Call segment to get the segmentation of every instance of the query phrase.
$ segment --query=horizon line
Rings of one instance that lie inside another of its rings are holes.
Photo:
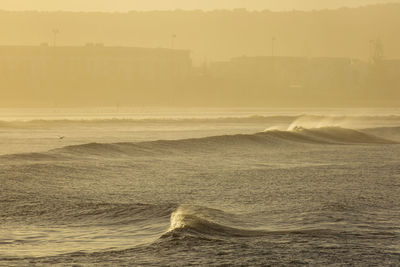
[[[400,6],[400,2],[387,2],[385,3],[381,3],[369,4],[354,6],[342,6],[331,8],[298,8],[270,9],[265,8],[261,9],[241,7],[229,8],[212,8],[208,9],[202,8],[177,8],[155,9],[140,9],[118,10],[94,10],[62,9],[4,9],[0,7],[0,12],[22,12],[55,13],[59,12],[74,13],[95,13],[124,14],[137,12],[138,13],[165,12],[175,12],[179,11],[188,12],[204,12],[204,13],[221,11],[234,12],[263,13],[264,12],[279,13],[302,12],[334,11],[346,9],[356,9],[374,7],[395,5]]]

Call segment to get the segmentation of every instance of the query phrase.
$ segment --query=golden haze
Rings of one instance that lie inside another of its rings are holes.
[[[22,12],[0,11],[0,87],[1,91],[0,106],[114,106],[118,105],[137,106],[354,106],[398,106],[400,94],[400,38],[396,31],[400,26],[400,3],[365,7],[305,12],[301,11],[280,12],[235,10],[203,11],[159,11],[118,13],[80,12],[44,12],[26,11]]]

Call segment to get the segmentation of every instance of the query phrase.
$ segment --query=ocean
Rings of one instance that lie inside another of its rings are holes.
[[[0,109],[0,266],[288,266],[309,265],[314,266],[400,266],[400,109],[194,109],[130,108],[52,109]]]

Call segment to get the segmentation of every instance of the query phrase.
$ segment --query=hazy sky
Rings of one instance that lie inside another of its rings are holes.
[[[224,9],[241,8],[254,9],[284,10],[299,9],[304,10],[330,8],[336,8],[344,6],[356,6],[380,3],[395,2],[400,4],[400,0],[0,0],[0,9],[7,10],[61,10],[84,11],[118,11],[141,10],[146,10],[191,9]]]

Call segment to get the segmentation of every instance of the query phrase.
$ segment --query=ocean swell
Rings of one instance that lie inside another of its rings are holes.
[[[294,148],[305,145],[347,145],[362,144],[367,145],[390,144],[396,144],[398,142],[373,135],[376,131],[370,130],[366,132],[338,127],[328,127],[307,129],[300,127],[294,127],[291,131],[271,130],[267,130],[264,132],[252,134],[226,135],[192,139],[170,140],[164,140],[130,143],[93,143],[78,145],[68,146],[43,153],[22,154],[1,156],[0,158],[12,160],[33,160],[37,161],[60,160],[65,160],[77,157],[108,157],[106,158],[165,155],[169,155],[187,153],[214,153],[215,151],[226,152],[230,150],[245,149],[271,149],[284,147],[288,149]]]

